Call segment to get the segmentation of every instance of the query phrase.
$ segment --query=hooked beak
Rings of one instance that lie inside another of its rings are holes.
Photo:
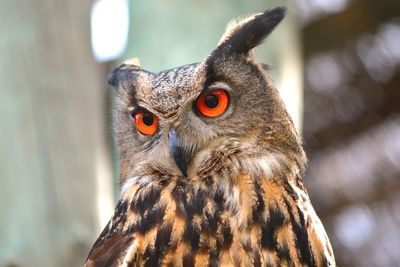
[[[181,171],[183,175],[187,177],[187,167],[190,162],[192,159],[194,153],[194,149],[190,147],[185,146],[182,140],[179,136],[174,129],[171,129],[169,133],[169,147],[168,145],[169,152],[171,156],[174,160]]]

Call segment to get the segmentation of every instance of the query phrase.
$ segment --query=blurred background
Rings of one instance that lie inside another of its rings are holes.
[[[82,266],[91,246],[111,215],[118,195],[118,153],[113,145],[111,121],[112,95],[106,84],[106,76],[112,67],[127,58],[139,57],[144,68],[156,71],[202,60],[214,48],[230,19],[279,5],[289,7],[289,16],[257,51],[257,58],[271,64],[271,73],[303,138],[310,163],[304,179],[315,207],[326,227],[334,248],[338,266],[400,266],[400,1],[396,0],[275,0],[213,0],[194,1],[180,0],[96,0],[65,1],[39,0],[0,0],[0,267],[29,266]]]

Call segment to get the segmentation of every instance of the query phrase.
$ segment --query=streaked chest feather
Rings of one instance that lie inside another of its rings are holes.
[[[119,266],[329,266],[331,252],[329,243],[325,235],[316,231],[320,223],[316,216],[305,203],[309,203],[307,194],[299,195],[297,186],[288,182],[279,182],[263,177],[257,177],[241,173],[229,185],[194,188],[174,180],[162,185],[150,184],[132,184],[118,204],[115,214],[95,245],[99,251],[115,244],[113,236],[124,236],[125,240],[117,254],[112,256],[119,259]]]

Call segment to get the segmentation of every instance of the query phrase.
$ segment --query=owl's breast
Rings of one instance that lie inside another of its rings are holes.
[[[162,187],[151,185],[137,185],[132,187],[132,191],[121,200],[112,220],[95,245],[100,247],[116,236],[123,236],[127,241],[119,248],[118,257],[119,266],[288,266],[332,266],[329,241],[322,239],[313,226],[311,218],[307,218],[299,205],[299,197],[289,184],[284,185],[275,181],[240,174],[231,186],[217,187],[202,187],[194,189],[172,181],[166,186]]]

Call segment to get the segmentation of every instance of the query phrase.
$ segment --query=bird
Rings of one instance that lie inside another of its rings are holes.
[[[85,263],[85,267],[124,266],[296,266],[335,266],[335,260],[330,242],[325,230],[312,205],[302,179],[306,164],[306,158],[301,139],[269,74],[269,67],[255,59],[254,51],[283,19],[286,13],[286,7],[276,7],[229,23],[224,34],[214,49],[203,61],[159,72],[152,72],[131,61],[120,64],[108,75],[108,83],[117,91],[113,111],[115,140],[120,153],[120,196],[113,215],[93,246]]]

